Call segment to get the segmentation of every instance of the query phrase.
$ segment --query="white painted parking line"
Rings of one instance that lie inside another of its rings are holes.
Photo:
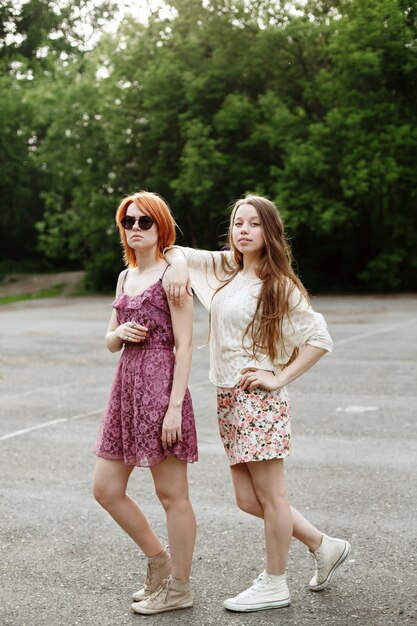
[[[40,393],[45,392],[49,392],[53,390],[69,387],[80,384],[85,384],[85,380],[74,381],[69,383],[65,383],[53,386],[44,387],[40,387],[25,391],[20,393],[2,397],[1,399],[2,401],[14,399],[29,395],[40,392]]]
[[[0,442],[32,432],[49,426],[53,426],[58,424],[76,420],[103,413],[103,409],[91,411],[86,413],[80,414],[66,418],[57,419],[46,422],[24,429],[20,430],[4,435],[0,437]]]
[[[383,333],[385,333],[398,328],[412,324],[417,322],[417,318],[412,318],[412,319],[400,323],[394,324],[370,331],[349,337],[340,340],[336,340],[335,343],[336,347],[342,345],[366,338]]]

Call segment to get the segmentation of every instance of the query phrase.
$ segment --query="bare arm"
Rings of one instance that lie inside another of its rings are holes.
[[[251,368],[244,368],[242,371],[242,389],[248,388],[253,389],[259,386],[272,391],[280,389],[298,378],[312,367],[327,351],[309,344],[307,344],[303,350],[291,364],[276,376],[273,372]]]
[[[146,337],[147,333],[147,329],[144,327],[131,321],[121,325],[118,324],[117,319],[117,313],[113,309],[108,328],[105,337],[105,342],[106,346],[110,352],[115,352],[120,351],[123,345],[124,341],[130,341],[136,343],[143,341]],[[124,270],[119,276],[119,277],[116,289],[116,298],[120,295],[124,276]]]
[[[176,350],[173,380],[169,404],[167,411],[164,418],[161,438],[164,449],[170,447],[178,441],[182,441],[182,406],[187,387],[191,367],[192,355],[193,308],[193,298],[189,295],[185,295],[183,307],[178,307],[169,303]]]
[[[180,307],[184,306],[185,299],[187,294],[191,295],[191,290],[190,277],[185,256],[177,246],[164,252],[164,256],[170,267],[167,273],[167,278],[166,291],[169,303]]]

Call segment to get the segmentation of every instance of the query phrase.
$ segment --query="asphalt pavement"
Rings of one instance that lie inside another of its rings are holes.
[[[292,504],[327,534],[350,539],[352,553],[328,590],[315,594],[307,590],[314,566],[304,546],[293,540],[287,574],[293,603],[287,608],[243,615],[223,610],[222,600],[246,588],[263,568],[262,524],[235,507],[228,466],[217,432],[214,388],[208,381],[208,348],[198,348],[207,340],[207,318],[201,306],[196,304],[195,339],[191,388],[196,413],[200,460],[189,468],[191,496],[199,525],[192,576],[195,604],[191,609],[153,616],[142,616],[130,613],[130,597],[144,579],[146,563],[134,545],[91,497],[91,477],[95,459],[92,448],[119,355],[110,354],[103,346],[112,297],[44,299],[0,307],[0,625],[5,626],[134,626],[145,623],[154,626],[272,626],[387,626],[417,623],[417,296],[363,297],[315,297],[313,306],[324,314],[335,342],[335,352],[290,386],[294,453],[286,462],[288,487]],[[148,469],[138,469],[132,475],[130,493],[145,511],[161,538],[166,542],[164,514],[154,494]]]

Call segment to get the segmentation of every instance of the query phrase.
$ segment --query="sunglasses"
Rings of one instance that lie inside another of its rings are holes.
[[[154,225],[154,220],[150,216],[144,215],[137,219],[132,216],[125,215],[121,220],[121,224],[125,230],[132,230],[136,222],[141,230],[148,230]]]

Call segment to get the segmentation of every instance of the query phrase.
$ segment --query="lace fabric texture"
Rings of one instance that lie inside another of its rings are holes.
[[[169,308],[161,279],[137,296],[129,296],[122,292],[112,305],[116,309],[118,324],[134,321],[148,327],[148,336],[142,344],[126,344],[121,355],[113,382],[107,407],[104,414],[94,450],[97,456],[112,460],[123,460],[128,466],[153,467],[171,455],[188,462],[198,461],[197,441],[191,397],[188,388],[184,398],[182,413],[182,440],[166,450],[162,448],[161,439],[162,423],[168,406],[172,386],[175,355],[173,351],[174,341]]]

